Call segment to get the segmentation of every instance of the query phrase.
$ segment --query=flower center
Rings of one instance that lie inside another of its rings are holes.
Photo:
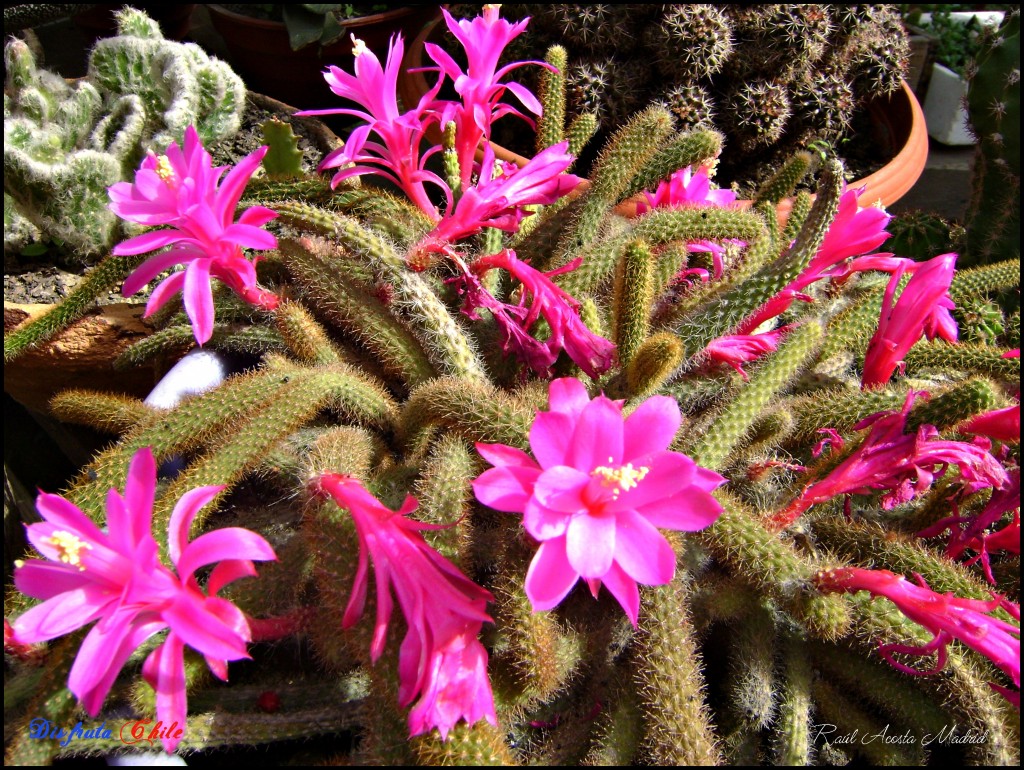
[[[612,488],[612,497],[616,499],[623,490],[627,491],[638,486],[640,481],[647,475],[650,469],[643,466],[636,468],[630,463],[617,467],[605,466],[600,466],[591,471],[591,476],[599,478],[603,487]]]
[[[161,155],[157,157],[155,172],[165,183],[168,183],[175,178],[175,172],[167,156],[165,155]]]
[[[70,532],[60,530],[54,532],[50,537],[43,540],[58,550],[60,562],[74,566],[83,571],[85,567],[81,562],[80,550],[92,550],[92,545],[83,541]]]
[[[364,41],[354,36],[356,35],[350,35],[353,43],[353,55],[357,58],[368,50]]]

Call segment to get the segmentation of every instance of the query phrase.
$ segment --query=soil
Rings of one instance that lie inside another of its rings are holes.
[[[293,108],[258,94],[250,94],[240,130],[235,136],[210,148],[215,165],[232,165],[264,144],[261,127],[267,119],[274,117],[291,124],[299,140],[298,145],[303,153],[303,171],[312,172],[323,157],[339,140],[318,120],[292,117]],[[53,304],[58,302],[77,286],[91,268],[78,262],[73,256],[51,248],[37,255],[14,254],[4,254],[4,303],[39,304]],[[127,301],[116,288],[98,299],[101,305]],[[145,296],[138,295],[127,302],[144,302]]]

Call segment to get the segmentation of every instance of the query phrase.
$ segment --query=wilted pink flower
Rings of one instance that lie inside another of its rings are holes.
[[[732,190],[712,188],[707,167],[699,166],[695,172],[688,166],[673,173],[669,178],[660,182],[654,193],[644,192],[646,203],[640,201],[637,206],[637,214],[643,214],[650,208],[685,208],[706,207],[729,208],[736,202],[736,194]],[[712,254],[713,264],[713,277],[717,280],[721,278],[724,270],[723,256],[727,247],[721,243],[705,240],[687,243],[687,249],[691,252],[704,252]],[[722,243],[744,246],[745,242],[728,239]]]
[[[712,363],[726,363],[737,371],[745,381],[750,380],[741,365],[755,360],[765,354],[776,350],[783,336],[791,330],[792,324],[771,331],[758,334],[737,334],[720,337],[709,343],[704,352]]]
[[[682,420],[677,403],[671,398],[656,395],[643,402],[627,419],[622,416],[622,404],[601,396],[591,400],[581,382],[566,377],[549,383],[551,411],[538,413],[529,435],[533,457],[520,450],[500,444],[476,444],[478,452],[494,466],[472,482],[477,499],[496,510],[523,513],[525,530],[541,544],[527,572],[525,589],[535,611],[556,607],[582,577],[595,595],[604,583],[636,626],[639,608],[638,584],[659,585],[669,582],[674,574],[676,555],[657,527],[693,532],[712,525],[723,509],[710,493],[726,481],[718,474],[698,466],[687,455],[667,450]]]
[[[550,277],[570,271],[579,265],[580,258],[546,275],[517,258],[514,251],[506,249],[498,253],[480,258],[473,263],[470,269],[463,268],[462,275],[452,281],[465,296],[464,311],[469,317],[479,320],[476,308],[485,308],[491,312],[498,326],[503,348],[507,352],[513,352],[538,374],[546,378],[562,349],[583,371],[593,378],[608,370],[614,362],[615,347],[612,342],[591,332],[579,316],[579,303],[553,282]],[[500,302],[483,287],[477,277],[494,268],[505,269],[522,284],[518,306]],[[543,341],[531,336],[530,331],[541,318],[548,322],[550,336]]]
[[[150,448],[143,448],[132,459],[123,496],[112,488],[107,497],[107,534],[64,497],[41,493],[36,505],[45,522],[26,526],[29,541],[47,559],[16,562],[15,585],[21,592],[44,601],[21,615],[13,624],[15,635],[23,643],[46,641],[71,632],[99,619],[84,640],[69,675],[68,686],[91,716],[96,716],[117,676],[131,654],[153,635],[169,627],[167,638],[145,659],[143,675],[156,691],[157,719],[184,729],[187,713],[183,651],[186,644],[203,654],[212,672],[221,679],[227,679],[227,661],[248,658],[249,627],[245,614],[229,601],[215,596],[221,588],[238,578],[255,575],[253,562],[276,559],[270,545],[256,533],[240,528],[226,528],[203,534],[190,543],[187,536],[195,515],[224,488],[219,486],[200,487],[185,493],[174,507],[168,527],[169,554],[178,574],[162,565],[151,530],[157,468]],[[194,572],[216,562],[203,592]],[[166,738],[163,745],[169,753],[177,746],[178,738]]]
[[[447,192],[447,186],[438,176],[424,167],[431,152],[421,155],[420,146],[428,126],[438,119],[430,107],[441,85],[440,81],[423,95],[416,106],[404,113],[399,112],[397,93],[397,81],[401,68],[404,46],[401,36],[392,37],[384,68],[374,53],[353,35],[354,75],[330,64],[323,76],[336,95],[359,104],[363,109],[341,108],[300,111],[296,115],[305,116],[337,114],[354,116],[367,122],[353,130],[344,147],[332,151],[321,163],[318,169],[340,168],[331,181],[334,188],[346,178],[368,174],[379,174],[398,185],[416,206],[433,218],[438,218],[437,209],[428,196],[425,185],[429,182],[437,185]],[[380,141],[368,141],[371,131],[376,134]]]
[[[949,296],[949,290],[955,271],[956,254],[951,253],[938,256],[920,265],[894,304],[894,296],[904,271],[902,264],[892,276],[884,296],[882,310],[878,328],[868,345],[862,378],[862,387],[871,388],[886,384],[896,368],[902,366],[904,356],[923,334],[933,340],[937,335],[949,341],[956,341],[958,327],[948,311],[956,306]]]
[[[1011,679],[1018,690],[1014,692],[1002,687],[991,685],[1019,707],[1020,667],[1020,607],[1005,598],[997,596],[988,601],[958,598],[951,594],[940,594],[931,590],[918,574],[918,585],[886,570],[872,570],[849,567],[819,572],[815,579],[816,586],[823,592],[855,592],[864,590],[892,601],[906,617],[933,633],[934,637],[929,643],[918,647],[900,644],[881,644],[879,653],[896,668],[909,674],[926,675],[937,673],[944,667],[948,654],[947,647],[950,642],[957,640],[988,658]],[[937,652],[936,666],[923,673],[895,660],[893,653],[924,655]],[[1018,621],[1017,626],[992,615],[1000,607]]]
[[[330,495],[338,505],[352,514],[360,542],[359,559],[352,594],[341,621],[344,629],[356,623],[364,611],[368,588],[368,555],[376,572],[377,618],[370,654],[375,662],[383,652],[392,609],[392,590],[397,597],[408,627],[399,652],[399,703],[404,707],[420,696],[409,716],[410,736],[421,734],[437,727],[443,740],[458,721],[464,718],[470,725],[483,718],[495,726],[497,722],[490,684],[487,675],[487,653],[477,637],[483,623],[492,621],[484,609],[493,596],[463,575],[456,567],[425,542],[420,531],[440,528],[407,517],[417,506],[417,500],[409,495],[398,512],[387,509],[355,478],[327,472],[311,482],[315,492]]]
[[[495,156],[490,146],[485,147],[478,183],[464,188],[458,202],[446,212],[433,231],[427,234],[411,251],[410,263],[415,264],[418,259],[417,254],[450,253],[450,244],[490,227],[514,233],[526,215],[525,206],[533,204],[551,204],[574,189],[581,180],[574,175],[563,173],[575,159],[567,153],[567,141],[541,151],[520,169],[513,164],[503,164],[495,177]]]
[[[910,391],[901,412],[879,412],[854,425],[853,430],[871,429],[862,444],[824,478],[807,486],[796,500],[772,519],[780,529],[791,523],[813,505],[828,501],[839,495],[869,494],[877,490],[888,490],[882,497],[882,507],[887,510],[913,499],[928,490],[936,476],[941,476],[951,464],[959,469],[961,482],[969,492],[991,487],[1000,490],[1009,482],[1007,472],[987,450],[988,442],[982,439],[980,444],[942,440],[933,425],[923,425],[910,435],[905,432],[907,416],[918,393]]]
[[[951,559],[957,559],[967,550],[976,551],[977,555],[968,561],[968,565],[981,561],[986,577],[990,583],[996,583],[990,567],[989,552],[1004,551],[1020,555],[1020,530],[1019,519],[1020,497],[1020,468],[1016,467],[1007,472],[1008,482],[1000,489],[995,489],[982,510],[973,515],[961,516],[957,508],[957,514],[944,519],[916,534],[921,537],[935,537],[949,530],[950,534],[945,555]],[[1008,513],[1013,513],[1013,521],[995,532],[989,532],[990,528],[999,524]]]
[[[453,58],[438,45],[431,43],[425,45],[426,52],[439,66],[440,70],[453,80],[455,90],[461,98],[461,103],[447,102],[440,104],[440,125],[446,125],[450,120],[456,124],[456,148],[460,165],[463,189],[471,185],[475,154],[482,140],[491,138],[491,122],[507,113],[527,119],[511,105],[501,100],[506,91],[512,92],[532,114],[540,115],[543,109],[536,97],[526,87],[514,82],[501,83],[501,79],[513,69],[529,64],[555,69],[541,61],[513,62],[498,69],[498,62],[507,45],[525,29],[530,19],[525,18],[513,24],[499,16],[499,4],[483,5],[482,15],[471,20],[456,21],[446,9],[442,11],[448,30],[464,47],[468,63],[467,71],[463,71]]]
[[[169,267],[186,263],[186,270],[172,274],[155,288],[147,304],[146,315],[151,315],[180,291],[198,343],[203,344],[211,338],[214,318],[214,307],[209,277],[219,278],[249,303],[266,310],[276,309],[279,297],[258,287],[254,262],[243,256],[242,248],[265,249],[277,248],[276,237],[260,228],[278,215],[262,205],[250,207],[234,222],[235,212],[245,187],[268,149],[263,146],[239,162],[220,183],[226,167],[212,168],[212,158],[202,145],[194,127],[187,127],[183,151],[173,142],[163,156],[148,155],[143,161],[133,183],[121,182],[109,187],[110,209],[123,219],[149,226],[166,225],[170,227],[141,234],[115,246],[113,254],[135,255],[172,245],[171,249],[149,258],[126,279],[121,293],[129,297]]]

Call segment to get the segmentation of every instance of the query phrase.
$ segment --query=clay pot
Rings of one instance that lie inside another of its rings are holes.
[[[437,15],[437,6],[409,6],[344,21],[346,33],[334,43],[325,47],[313,44],[296,51],[291,48],[287,30],[283,22],[252,18],[232,11],[221,5],[212,4],[207,6],[214,27],[224,40],[230,55],[229,63],[244,79],[248,87],[303,109],[331,107],[337,100],[324,81],[322,73],[327,64],[350,66],[352,58],[351,34],[364,41],[370,49],[379,54],[385,54],[390,36],[400,31],[407,40],[416,36],[425,24]]]

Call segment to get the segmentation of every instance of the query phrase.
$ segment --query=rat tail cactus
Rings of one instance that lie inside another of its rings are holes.
[[[465,58],[430,47],[432,88],[416,105],[397,101],[398,39],[385,62],[358,40],[350,67],[330,66],[325,81],[361,123],[321,167],[333,174],[334,194],[311,178],[249,182],[259,161],[277,168],[290,148],[259,149],[230,169],[213,169],[196,126],[108,190],[113,213],[150,228],[117,245],[113,257],[129,291],[169,270],[150,301],[157,331],[131,349],[122,364],[180,350],[183,339],[248,354],[254,365],[170,409],[90,391],[65,391],[52,404],[60,418],[120,433],[60,496],[43,493],[27,540],[43,558],[19,562],[5,601],[10,761],[24,764],[114,749],[114,743],[34,739],[31,719],[73,725],[77,698],[98,721],[174,719],[162,745],[179,753],[259,746],[289,755],[296,739],[309,739],[304,760],[366,764],[702,764],[925,763],[927,749],[966,764],[1017,765],[1019,758],[1019,315],[998,326],[982,311],[997,292],[1020,285],[1014,261],[957,272],[955,253],[930,254],[920,262],[883,250],[890,216],[844,184],[842,164],[825,152],[813,197],[799,192],[783,225],[774,210],[814,165],[810,153],[793,155],[745,210],[713,178],[722,136],[712,131],[674,132],[668,110],[649,107],[609,138],[587,186],[573,173],[563,106],[573,82],[556,47],[544,69],[542,99],[512,80],[498,58],[522,30],[489,5],[470,20],[443,15]],[[537,154],[520,164],[498,161],[488,143],[496,121],[521,107],[542,119]],[[743,24],[781,24],[801,35],[851,34],[839,10],[744,10]],[[960,340],[965,307],[987,323],[987,336]],[[14,357],[46,334],[26,326],[9,349]],[[156,485],[149,469],[173,459],[180,471]],[[857,742],[856,735],[909,735],[901,742]],[[100,662],[97,641],[110,638],[114,654]],[[288,132],[270,131],[273,143],[293,144]]]

